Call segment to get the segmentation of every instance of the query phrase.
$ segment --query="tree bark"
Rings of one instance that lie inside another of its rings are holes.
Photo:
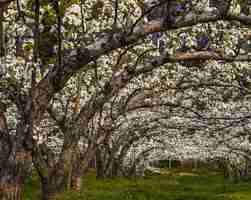
[[[83,177],[88,169],[88,164],[90,161],[90,160],[94,158],[96,153],[97,147],[94,145],[90,145],[85,152],[86,153],[78,153],[74,160],[72,172],[71,184],[71,188],[76,191],[80,191],[82,188],[82,181]]]
[[[49,200],[54,199],[66,189],[70,184],[69,185],[72,169],[72,160],[73,150],[69,148],[65,148],[62,152],[58,161],[54,161],[57,159],[55,157],[56,155],[52,153],[50,149],[45,145],[40,145],[36,152],[34,153],[33,160],[34,165],[40,177],[41,182],[42,200]],[[47,160],[46,161],[42,158],[45,154],[47,156]]]
[[[27,176],[30,174],[31,170],[32,156],[32,152],[24,148],[24,144],[29,143],[26,141],[26,126],[21,121],[17,126],[16,133],[15,135],[11,135],[8,130],[7,121],[4,113],[6,109],[0,106],[0,200],[21,200],[21,189]]]
[[[64,181],[65,177],[63,177],[57,173],[53,174],[49,174],[51,175],[47,177],[42,177],[41,180],[41,186],[42,196],[42,200],[53,200],[57,198],[64,190]]]
[[[84,170],[85,172],[88,167],[88,164],[85,165],[86,166],[81,166],[81,163],[83,162],[75,162],[73,168],[71,175],[71,189],[72,189],[78,192],[81,191],[82,185],[82,179],[84,175]],[[86,162],[88,163],[88,161]]]
[[[104,161],[104,157],[103,159],[102,156],[100,148],[97,148],[96,155],[96,174],[97,172],[96,178],[99,179],[104,179],[105,177]]]
[[[0,186],[0,199],[3,200],[21,200],[21,186],[12,184],[5,184]]]
[[[83,174],[79,173],[75,171],[75,174],[74,172],[72,176],[71,185],[72,189],[79,192],[80,191],[81,191],[82,186],[82,182]]]
[[[21,199],[21,195],[22,187],[26,178],[30,172],[31,166],[31,154],[32,153],[23,151],[24,152],[16,152],[16,155],[14,159],[11,158],[12,156],[3,164],[1,164],[0,175],[0,199],[3,200],[19,200]]]

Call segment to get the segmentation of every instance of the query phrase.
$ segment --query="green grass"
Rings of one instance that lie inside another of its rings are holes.
[[[26,182],[23,193],[23,199],[26,200],[36,200],[40,199],[40,185],[39,178],[35,172],[30,179]]]
[[[63,200],[251,200],[251,181],[247,182],[235,183],[224,180],[220,174],[207,172],[204,171],[190,172],[193,176],[189,176],[189,174],[179,175],[178,171],[174,170],[170,175],[149,175],[144,178],[135,180],[131,180],[120,178],[109,180],[96,180],[94,172],[90,172],[84,179],[83,190],[79,193],[71,191],[66,192],[58,199]],[[28,200],[30,199],[35,200],[39,198],[39,186],[37,178],[33,178],[27,182],[24,192],[24,200]]]

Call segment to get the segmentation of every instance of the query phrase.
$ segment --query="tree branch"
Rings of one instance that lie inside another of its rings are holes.
[[[67,50],[64,54],[65,61],[61,69],[56,67],[50,71],[48,73],[38,84],[35,90],[35,94],[36,108],[34,111],[33,115],[39,122],[49,102],[54,94],[63,88],[66,83],[72,75],[82,68],[83,68],[89,63],[96,60],[101,56],[119,48],[127,46],[135,43],[140,39],[145,37],[152,32],[165,31],[195,25],[201,23],[215,22],[222,19],[221,16],[214,13],[204,13],[197,15],[192,13],[182,18],[178,17],[173,24],[168,26],[164,23],[159,21],[154,21],[141,25],[136,26],[133,31],[132,34],[128,35],[131,31],[130,27],[125,30],[119,29],[115,32],[111,31],[104,31],[102,35],[103,37],[98,39],[93,43],[85,47],[81,47],[77,49]],[[223,20],[229,21],[236,20],[246,25],[251,25],[251,17],[242,15],[238,16],[228,16]],[[181,61],[182,57],[166,57],[155,61],[154,66],[158,66],[168,62],[172,62]],[[193,59],[215,59],[222,60],[222,58],[208,53],[197,53]],[[245,59],[243,57],[233,58],[226,57],[225,60],[232,61],[241,60]],[[151,70],[149,66],[144,69],[142,69],[140,73]],[[251,60],[248,56],[246,59]],[[190,58],[186,57],[186,59],[192,59]]]

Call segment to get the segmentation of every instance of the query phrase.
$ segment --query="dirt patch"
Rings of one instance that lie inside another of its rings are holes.
[[[180,176],[200,176],[198,174],[185,172],[181,172],[177,174]]]

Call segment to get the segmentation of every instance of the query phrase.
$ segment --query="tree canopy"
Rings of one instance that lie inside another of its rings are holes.
[[[0,197],[7,200],[18,199],[20,189],[30,172],[32,162],[40,176],[45,199],[50,199],[54,194],[63,190],[66,186],[78,189],[81,185],[81,178],[88,167],[88,163],[95,157],[99,159],[100,169],[108,176],[122,174],[127,176],[144,168],[145,160],[167,157],[185,157],[189,154],[210,157],[205,151],[210,151],[212,155],[226,156],[234,152],[242,152],[245,157],[250,154],[250,89],[251,73],[250,69],[251,51],[251,2],[247,0],[230,0],[226,1],[208,0],[130,0],[126,1],[112,0],[62,0],[58,1],[20,0],[0,0],[0,7],[0,157]],[[195,146],[192,150],[188,146]]]

